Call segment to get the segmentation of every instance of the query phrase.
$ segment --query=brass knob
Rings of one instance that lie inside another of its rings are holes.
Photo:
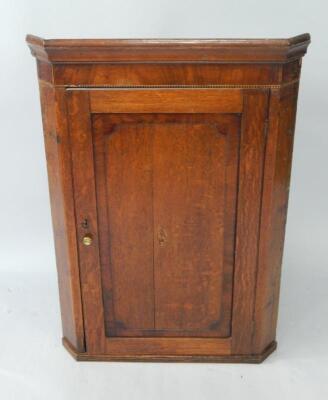
[[[85,235],[82,240],[82,241],[85,246],[89,246],[91,245],[93,240],[91,235]]]

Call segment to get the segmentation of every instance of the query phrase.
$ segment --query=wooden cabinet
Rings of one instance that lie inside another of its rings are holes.
[[[79,360],[150,360],[260,362],[274,350],[281,263],[287,207],[300,63],[310,41],[309,35],[305,34],[291,39],[255,40],[45,40],[29,35],[26,40],[37,60],[59,281],[64,345]]]

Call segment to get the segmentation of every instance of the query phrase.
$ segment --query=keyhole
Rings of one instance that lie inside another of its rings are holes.
[[[86,229],[90,228],[89,227],[88,219],[86,217],[82,222],[81,224],[82,228]]]
[[[163,247],[165,244],[167,240],[167,233],[163,227],[161,227],[160,229],[159,227],[158,236],[158,241],[160,246]]]

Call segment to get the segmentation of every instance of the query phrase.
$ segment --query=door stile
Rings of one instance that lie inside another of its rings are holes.
[[[85,324],[86,342],[87,352],[102,353],[104,349],[105,334],[104,333],[104,315],[101,288],[98,235],[96,198],[92,140],[91,117],[89,103],[89,91],[75,91],[67,91],[67,102],[70,140],[72,159],[72,166],[74,189],[74,196],[76,215],[76,225],[79,255],[79,263],[80,267],[83,311]],[[85,237],[89,237],[92,241],[90,245],[86,245],[82,242]]]

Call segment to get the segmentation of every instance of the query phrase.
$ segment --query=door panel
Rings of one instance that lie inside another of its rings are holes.
[[[194,114],[96,114],[93,118],[94,151],[99,219],[100,251],[106,330],[108,336],[215,336],[226,337],[230,334],[235,215],[236,203],[239,116],[233,115]]]

